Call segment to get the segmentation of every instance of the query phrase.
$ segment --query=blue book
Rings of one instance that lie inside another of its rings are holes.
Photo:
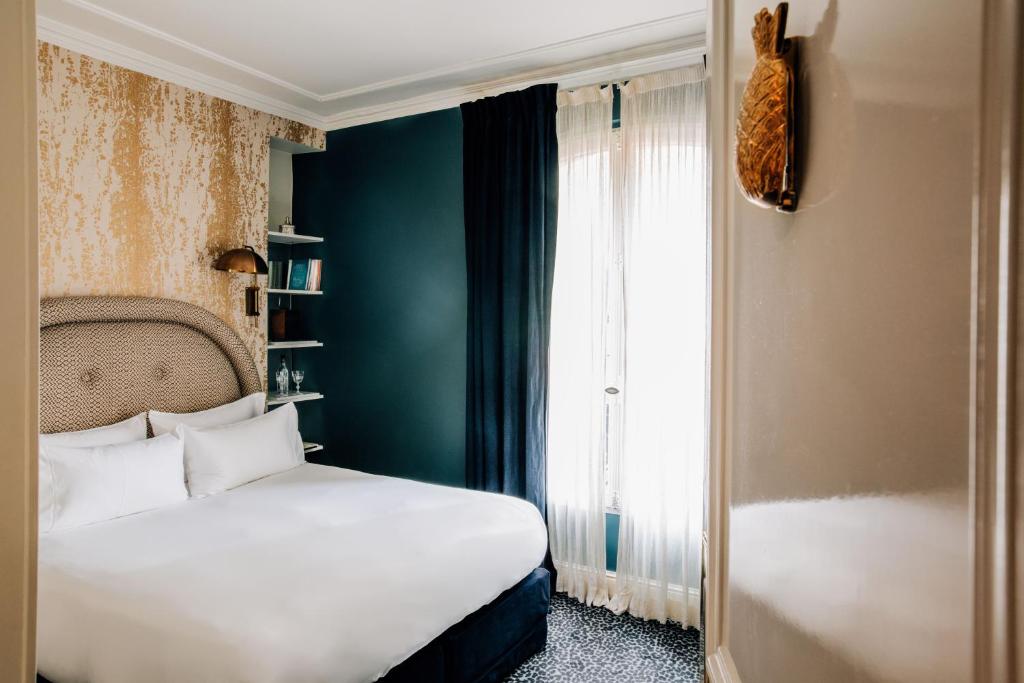
[[[289,282],[288,283],[288,289],[297,290],[305,290],[306,288],[309,265],[308,260],[294,260],[291,265]]]

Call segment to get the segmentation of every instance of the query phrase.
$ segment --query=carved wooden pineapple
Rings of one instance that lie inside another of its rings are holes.
[[[773,14],[763,8],[756,16],[752,33],[756,54],[756,62],[743,94],[736,129],[736,172],[739,185],[745,196],[755,203],[785,211],[795,211],[797,198],[794,156],[795,130],[795,101],[797,41],[784,37],[788,3],[780,3]]]

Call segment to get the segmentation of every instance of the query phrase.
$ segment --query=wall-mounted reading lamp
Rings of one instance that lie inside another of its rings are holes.
[[[247,287],[245,291],[245,311],[247,316],[259,316],[259,310],[258,298],[259,290],[257,275],[268,274],[268,267],[266,261],[247,244],[244,248],[233,249],[222,254],[214,263],[213,267],[218,270],[253,275],[253,285]]]

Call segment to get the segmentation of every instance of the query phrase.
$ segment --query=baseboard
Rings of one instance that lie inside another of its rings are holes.
[[[709,683],[741,683],[737,669],[727,648],[720,646],[717,650],[709,655],[706,660],[706,678]]]

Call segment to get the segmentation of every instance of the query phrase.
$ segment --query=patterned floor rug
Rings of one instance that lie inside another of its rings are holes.
[[[562,683],[653,683],[672,682],[701,683],[703,676],[703,660],[700,633],[697,629],[682,629],[676,625],[647,622],[628,615],[616,615],[602,607],[588,607],[561,594],[552,596],[552,612],[549,616],[549,631],[546,648],[522,664],[506,681],[513,683],[557,682]]]

